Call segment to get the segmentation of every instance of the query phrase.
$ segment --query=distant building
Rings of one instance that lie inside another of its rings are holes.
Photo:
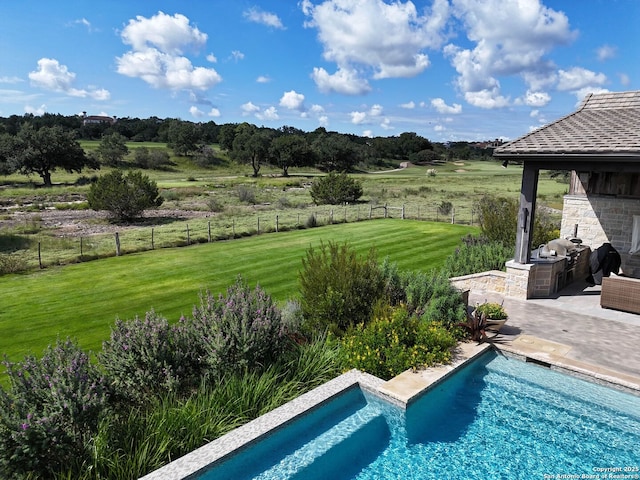
[[[117,120],[115,116],[114,117],[95,115],[88,116],[86,112],[82,112],[83,126],[91,124],[101,124],[105,123],[111,125],[113,125]]]

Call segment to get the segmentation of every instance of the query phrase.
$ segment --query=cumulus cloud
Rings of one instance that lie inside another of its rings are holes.
[[[290,90],[292,91],[285,92],[280,99],[279,104],[282,107],[292,110],[305,111],[304,104],[305,95],[298,93],[294,90]]]
[[[372,89],[366,79],[360,78],[355,70],[339,68],[334,74],[329,74],[324,68],[318,67],[313,68],[312,78],[322,93],[329,93],[334,92],[349,95],[358,95],[367,93]]]
[[[502,94],[498,77],[519,75],[527,82],[533,82],[551,74],[555,68],[553,64],[547,57],[548,53],[556,47],[570,43],[576,36],[576,32],[571,30],[568,19],[564,13],[544,6],[537,0],[522,2],[518,0],[453,0],[453,13],[463,24],[466,30],[468,39],[475,44],[474,49],[464,48],[451,44],[445,47],[444,52],[458,73],[455,83],[470,104],[484,108],[497,108],[509,105],[509,98]],[[540,86],[529,83],[529,87],[536,89]]]
[[[409,102],[402,104],[400,104],[400,107],[406,109],[413,109],[417,106],[416,105],[414,101],[409,101]]]
[[[284,25],[280,19],[276,14],[268,12],[263,11],[256,7],[250,9],[243,12],[243,16],[250,21],[256,23],[262,24],[273,28],[280,29],[284,29]]]
[[[445,114],[458,114],[462,112],[462,105],[454,103],[452,106],[447,105],[442,98],[436,98],[431,100],[431,105],[435,108],[438,113]]]
[[[231,53],[231,55],[232,59],[236,61],[243,60],[245,56],[246,55],[242,52],[237,50],[233,50]]]
[[[268,76],[260,75],[256,80],[257,83],[269,83],[271,80]]]
[[[522,100],[525,105],[533,107],[542,107],[548,104],[552,100],[549,94],[545,92],[537,92],[528,90]]]
[[[243,115],[247,115],[255,113],[260,111],[260,107],[257,106],[251,102],[244,103],[246,104],[241,105],[241,110],[243,111]]]
[[[360,112],[354,111],[349,114],[351,118],[351,122],[354,124],[360,124],[364,123],[368,115],[364,112]]]
[[[214,107],[212,107],[210,111],[209,111],[207,115],[210,117],[212,117],[217,118],[221,116],[221,113],[219,109]]]
[[[204,116],[206,114],[201,110],[199,109],[195,106],[191,106],[189,110],[190,114],[194,117],[196,118],[200,118]]]
[[[77,74],[70,71],[66,65],[60,64],[58,60],[47,58],[41,58],[37,63],[37,70],[30,72],[28,76],[32,85],[42,89],[65,94],[70,96],[84,98],[88,97],[97,100],[107,100],[111,97],[108,90],[98,88],[78,89],[73,86]]]
[[[378,79],[416,76],[424,71],[430,64],[425,48],[439,48],[445,38],[443,33],[449,14],[448,2],[444,0],[435,0],[430,11],[419,14],[413,2],[399,2],[387,3],[381,0],[326,0],[317,6],[307,0],[301,3],[303,12],[307,16],[306,27],[317,29],[319,40],[323,47],[323,56],[326,61],[334,62],[337,67],[336,73],[331,75],[321,68],[315,68],[312,76],[322,92],[332,91],[349,94],[361,94],[369,92],[368,78]]]
[[[257,119],[274,121],[279,119],[279,116],[275,107],[272,106],[265,109],[265,110],[260,113],[256,113],[255,117],[259,118]]]
[[[43,104],[39,106],[41,107],[33,107],[29,105],[26,105],[24,109],[25,113],[30,114],[32,114],[36,116],[41,116],[45,114],[47,110],[47,108],[45,104]]]
[[[558,79],[557,90],[575,92],[585,89],[593,88],[597,89],[606,83],[607,79],[603,73],[598,73],[579,67],[574,67],[567,70],[559,70],[558,75]]]
[[[383,114],[383,107],[378,104],[374,104],[369,110],[365,112],[355,111],[350,113],[351,121],[354,125],[355,124],[371,123],[372,118],[379,117]]]
[[[391,123],[390,119],[385,117],[379,126],[385,130],[391,130],[395,128],[391,125]]]
[[[159,12],[150,18],[139,16],[131,20],[121,33],[122,42],[132,47],[132,49],[116,59],[118,74],[141,79],[155,88],[175,90],[206,90],[218,84],[222,79],[213,68],[194,67],[190,60],[184,55],[188,52],[198,52],[205,44],[208,36],[196,27],[191,26],[188,18],[181,14],[169,15]],[[215,61],[215,57],[209,54],[208,61]]]

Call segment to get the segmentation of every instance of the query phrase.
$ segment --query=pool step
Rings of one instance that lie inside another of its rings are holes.
[[[302,478],[309,480],[316,478],[330,478],[330,470],[339,471],[342,478],[346,469],[350,470],[357,469],[355,473],[362,467],[369,463],[368,457],[381,451],[389,441],[390,433],[386,420],[378,408],[371,405],[367,405],[355,413],[284,458],[277,464],[260,474],[256,479],[265,480]],[[371,440],[380,444],[381,449],[371,444]],[[365,449],[357,448],[367,444]]]

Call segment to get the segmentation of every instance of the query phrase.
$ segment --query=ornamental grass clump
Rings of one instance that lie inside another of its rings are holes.
[[[219,376],[233,372],[264,367],[277,358],[285,346],[289,335],[283,323],[281,312],[268,294],[258,285],[252,290],[239,276],[235,283],[227,289],[226,295],[220,295],[216,298],[210,293],[201,296],[201,304],[193,309],[193,318],[185,323],[186,327],[201,340],[210,374]]]
[[[96,434],[101,415],[108,403],[109,389],[98,369],[90,361],[89,356],[69,339],[48,347],[41,359],[31,355],[25,357],[23,362],[14,363],[4,360],[11,386],[10,391],[0,390],[0,478],[52,478],[54,473],[71,468],[81,469],[84,464],[91,461],[92,453],[89,440]]]
[[[410,315],[404,307],[382,309],[369,324],[357,326],[341,339],[342,351],[342,363],[345,368],[356,368],[386,380],[390,379],[408,369],[418,369],[436,364],[449,362],[451,358],[451,350],[456,344],[456,340],[452,334],[439,323],[422,321],[414,315]]]

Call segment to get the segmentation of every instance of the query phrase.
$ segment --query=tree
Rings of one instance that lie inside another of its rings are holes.
[[[311,151],[304,137],[297,134],[285,134],[274,139],[271,143],[270,150],[270,154],[274,161],[274,164],[283,169],[283,176],[288,176],[288,167],[308,165],[311,157]]]
[[[0,133],[0,174],[5,175],[12,174],[15,170],[16,166],[12,160],[12,156],[15,148],[14,145],[14,138],[12,135],[5,133]]]
[[[169,124],[167,132],[167,145],[174,150],[175,155],[182,155],[186,156],[194,154],[198,150],[202,137],[201,131],[195,123],[178,120],[172,120]]]
[[[147,176],[133,170],[125,176],[120,170],[114,170],[98,179],[90,188],[87,198],[90,207],[94,210],[107,210],[116,222],[129,221],[138,217],[147,209],[153,207],[158,207],[163,203],[163,199],[159,194],[158,185]]]
[[[97,150],[98,153],[106,165],[117,166],[129,152],[129,150],[126,144],[126,138],[122,135],[118,133],[113,133],[103,136]]]
[[[45,187],[51,187],[51,173],[59,167],[70,173],[80,173],[84,167],[99,169],[99,164],[93,159],[86,156],[83,149],[75,139],[73,133],[64,131],[61,126],[43,127],[36,131],[32,125],[23,125],[16,136],[12,159],[20,172],[27,175],[34,173],[38,174],[42,179]]]
[[[363,190],[360,182],[344,173],[338,174],[331,172],[325,177],[321,177],[315,180],[311,188],[310,194],[313,200],[316,204],[335,204],[352,203],[359,199],[363,194]]]
[[[343,135],[337,134],[320,134],[314,141],[312,147],[318,158],[317,167],[322,170],[327,172],[338,171],[342,172],[351,171],[357,160],[357,150],[355,144]]]
[[[233,141],[233,146],[231,154],[232,158],[240,163],[246,163],[251,164],[253,171],[253,177],[257,177],[262,164],[267,160],[271,140],[271,136],[267,130],[262,129],[258,129],[254,126],[245,123],[238,127],[239,133],[237,133]]]

